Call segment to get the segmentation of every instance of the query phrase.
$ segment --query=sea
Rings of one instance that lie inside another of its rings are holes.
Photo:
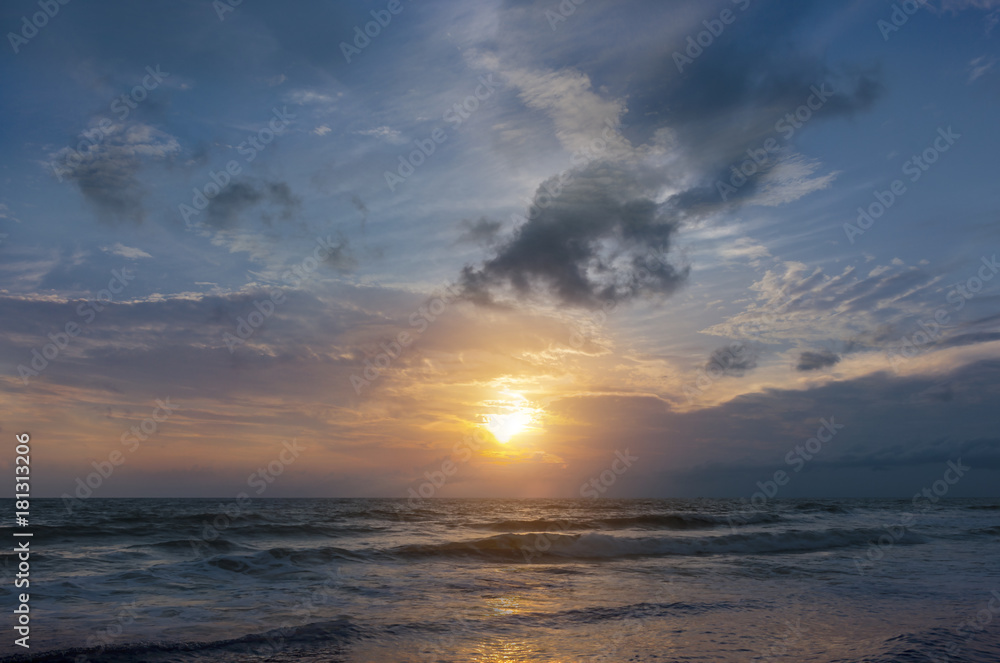
[[[5,527],[0,602],[9,622],[0,644],[0,661],[215,662],[656,662],[1000,662],[1000,500],[813,500],[771,500],[754,504],[728,499],[87,499],[67,506],[60,500],[32,500],[28,527]],[[16,588],[15,531],[30,532],[29,588]],[[20,593],[29,593],[30,649],[15,645]]]

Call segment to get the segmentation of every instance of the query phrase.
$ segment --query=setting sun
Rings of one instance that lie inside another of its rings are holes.
[[[531,416],[525,413],[517,411],[505,414],[495,414],[487,415],[487,421],[486,428],[496,439],[499,443],[506,444],[515,435],[524,431],[528,426],[531,421]]]
[[[505,398],[486,401],[481,404],[494,412],[481,414],[483,421],[481,425],[501,444],[507,444],[513,436],[532,430],[537,430],[533,425],[541,421],[542,410],[533,406],[532,402],[522,394],[503,389],[498,393]]]

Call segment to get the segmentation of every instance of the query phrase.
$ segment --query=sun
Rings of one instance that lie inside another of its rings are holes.
[[[486,428],[500,444],[506,444],[514,436],[526,430],[531,422],[531,416],[525,412],[516,411],[505,414],[494,414],[486,415],[487,419]]]
[[[514,436],[530,432],[537,432],[541,430],[538,426],[543,419],[543,411],[522,394],[503,389],[499,394],[500,399],[483,401],[481,405],[488,412],[481,414],[480,425],[488,431],[499,444],[507,444]]]

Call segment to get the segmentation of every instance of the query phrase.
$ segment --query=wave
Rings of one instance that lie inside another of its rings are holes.
[[[801,502],[794,504],[794,509],[802,511],[817,511],[840,514],[848,514],[853,512],[849,509],[839,504],[824,503],[820,502],[809,501],[807,502]]]
[[[544,519],[522,520],[506,520],[498,522],[473,524],[471,528],[503,532],[536,532],[625,529],[659,529],[682,530],[707,529],[734,524],[738,525],[772,523],[780,521],[782,517],[776,514],[758,513],[745,516],[741,515],[732,517],[701,514],[653,514],[623,517],[612,517],[588,520],[562,520]]]
[[[348,526],[332,524],[290,523],[271,523],[252,525],[241,525],[238,521],[223,531],[254,536],[266,535],[280,537],[313,536],[332,537],[353,534],[367,534],[385,531],[389,527],[357,525]]]
[[[31,661],[35,663],[62,663],[76,660],[80,656],[105,663],[133,663],[140,660],[149,663],[166,663],[179,660],[178,655],[186,654],[199,656],[196,660],[220,660],[224,656],[229,660],[244,660],[271,657],[282,652],[292,652],[304,646],[317,645],[326,647],[342,645],[366,636],[366,630],[344,618],[335,620],[274,629],[258,634],[252,634],[230,639],[205,642],[148,642],[113,644],[105,647],[75,648],[52,651],[33,655],[28,658],[22,655],[0,658],[1,662]],[[229,658],[235,654],[240,658]]]
[[[433,544],[401,546],[388,552],[398,558],[441,557],[467,557],[505,560],[562,559],[608,559],[636,557],[683,556],[722,554],[753,554],[809,552],[865,545],[885,534],[885,529],[830,529],[747,533],[700,537],[656,537],[628,538],[596,533],[578,534],[519,534],[511,533],[480,539]],[[916,544],[925,542],[927,538],[907,531],[896,544]]]
[[[137,544],[129,546],[130,549],[147,547],[169,552],[209,551],[215,553],[233,552],[239,550],[246,550],[246,547],[221,538],[212,540],[196,539],[190,539],[163,541],[147,544]]]
[[[288,571],[299,571],[303,569],[313,569],[318,566],[337,561],[358,561],[371,559],[367,554],[335,547],[322,547],[305,549],[275,548],[261,550],[248,554],[216,554],[205,558],[189,560],[160,568],[165,572],[170,567],[182,570],[186,575],[192,571],[212,573],[218,571],[253,576],[268,576]],[[190,542],[183,542],[189,546]]]
[[[155,542],[143,545],[164,550],[183,547],[190,548],[192,539],[197,542],[207,540],[210,533],[251,540],[260,537],[287,538],[306,537],[335,538],[360,534],[372,534],[388,530],[389,526],[355,524],[303,523],[282,523],[269,520],[246,519],[242,516],[234,520],[224,521],[224,526],[216,529],[209,518],[200,515],[177,519],[169,519],[155,525],[145,524],[109,526],[94,526],[85,524],[47,525],[35,525],[32,530],[38,538],[54,540],[61,538],[76,540],[98,539],[115,541],[154,538],[166,531],[176,535],[190,537],[181,541]],[[133,545],[127,547],[134,548],[143,546]],[[216,544],[211,544],[213,551]]]
[[[350,550],[330,546],[318,548],[298,550],[278,548],[268,550],[264,554],[273,558],[281,560],[287,559],[290,563],[301,566],[310,566],[320,563],[327,563],[337,560],[350,560],[354,561],[368,559],[368,555]]]
[[[385,508],[372,508],[338,514],[341,518],[350,518],[415,522],[437,518],[443,515],[441,512],[426,508],[413,508],[406,505],[397,509]]]
[[[969,637],[963,634],[961,630],[935,627],[904,632],[885,639],[879,646],[880,652],[871,654],[863,659],[872,663],[898,663],[902,661],[961,661],[965,663],[995,663],[1000,655],[1000,645],[993,640],[983,637]],[[955,657],[955,651],[960,651],[960,657]]]
[[[262,526],[281,526],[283,522],[251,512],[241,513],[234,518],[219,512],[203,512],[188,514],[172,514],[164,517],[151,514],[141,519],[129,516],[116,517],[87,518],[83,517],[56,525],[46,524],[33,525],[32,530],[39,537],[64,536],[79,538],[101,538],[119,536],[134,537],[152,535],[166,531],[201,531],[207,528],[216,527],[215,520],[221,517],[226,525],[221,529],[229,529],[239,526],[245,527]]]
[[[678,556],[719,555],[742,555],[807,552],[854,546],[863,546],[885,534],[885,529],[832,529],[742,533],[709,536],[651,537],[625,537],[602,533],[506,533],[483,538],[432,544],[410,544],[388,549],[351,550],[329,546],[299,549],[281,547],[242,553],[245,548],[221,539],[215,542],[216,550],[205,551],[207,556],[166,565],[161,571],[173,567],[185,573],[208,573],[221,578],[234,574],[263,577],[339,562],[439,558],[462,558],[495,561],[583,560]],[[925,537],[908,532],[896,543],[912,544],[925,542]],[[181,551],[190,548],[190,541],[168,541],[158,545]]]
[[[78,524],[54,525],[33,524],[31,530],[38,539],[49,539],[59,537],[71,537],[75,539],[106,539],[110,537],[133,537],[154,535],[163,531],[164,527],[151,525],[147,520],[146,524],[129,526],[123,525],[118,527],[110,526],[99,527],[84,523]],[[0,534],[6,533],[4,529],[0,529]]]

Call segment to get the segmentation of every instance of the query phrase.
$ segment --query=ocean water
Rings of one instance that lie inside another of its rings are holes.
[[[1000,662],[1000,500],[949,500],[917,509],[907,500],[774,500],[757,510],[735,500],[560,500],[438,499],[415,502],[387,499],[218,500],[90,499],[68,514],[60,500],[32,500],[30,590],[31,600],[31,650],[13,646],[14,560],[4,555],[0,593],[10,624],[0,645],[1,660],[147,662],[221,661],[384,662],[770,661],[851,662]]]

